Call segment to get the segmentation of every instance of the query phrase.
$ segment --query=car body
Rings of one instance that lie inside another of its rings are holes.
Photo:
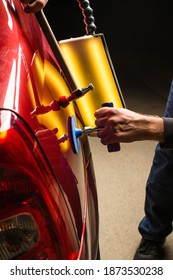
[[[31,114],[37,107],[50,104],[63,96],[68,97],[72,94],[67,81],[61,73],[61,66],[54,54],[34,15],[25,13],[22,4],[17,0],[0,0],[0,7],[0,144],[0,259],[69,259],[97,259],[99,255],[99,220],[96,184],[92,158],[87,136],[80,137],[80,146],[77,155],[72,150],[68,138],[67,120],[69,116],[75,116],[78,126],[84,128],[75,102],[70,102],[67,106],[38,115]]]

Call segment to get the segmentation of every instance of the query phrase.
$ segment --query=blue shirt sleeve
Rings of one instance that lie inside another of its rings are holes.
[[[160,143],[160,147],[163,149],[171,149],[172,151],[173,147],[173,118],[169,118],[163,117],[164,125],[164,143]]]

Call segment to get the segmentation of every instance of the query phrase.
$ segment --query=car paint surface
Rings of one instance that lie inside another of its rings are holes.
[[[1,0],[0,4],[0,105],[1,111],[6,110],[17,115],[29,128],[33,134],[43,154],[50,173],[52,173],[58,188],[62,194],[62,205],[58,205],[59,201],[55,196],[54,199],[58,206],[66,207],[68,211],[68,220],[64,221],[74,233],[71,233],[72,238],[70,242],[74,243],[77,251],[74,259],[94,259],[97,257],[98,245],[98,210],[97,193],[92,158],[87,137],[83,135],[80,140],[80,147],[79,152],[76,156],[72,151],[68,139],[61,140],[63,136],[68,134],[67,123],[67,118],[72,115],[76,116],[78,126],[83,127],[77,116],[77,110],[72,102],[67,108],[62,108],[58,111],[53,111],[37,116],[31,117],[31,113],[37,106],[50,104],[54,100],[58,100],[60,96],[68,96],[71,94],[67,83],[61,75],[61,67],[56,60],[52,51],[34,15],[28,15],[23,10],[23,5],[17,0]],[[5,136],[0,143],[0,152],[5,141]],[[1,167],[3,160],[0,160]]]

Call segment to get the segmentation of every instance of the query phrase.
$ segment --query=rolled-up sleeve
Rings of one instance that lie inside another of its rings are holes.
[[[160,143],[160,147],[163,149],[171,149],[172,151],[173,147],[173,118],[169,118],[163,117],[164,125],[164,143]]]

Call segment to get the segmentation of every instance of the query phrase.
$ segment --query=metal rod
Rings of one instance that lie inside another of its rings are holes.
[[[45,16],[43,11],[39,11],[41,12],[36,13],[36,17],[43,32],[56,58],[62,72],[61,74],[66,81],[71,91],[73,91],[78,88],[77,87],[75,82],[66,63],[64,59],[61,51],[53,32]]]
[[[89,127],[84,127],[83,133],[89,136],[96,136],[96,132],[100,130],[102,128],[94,127],[95,128]]]

